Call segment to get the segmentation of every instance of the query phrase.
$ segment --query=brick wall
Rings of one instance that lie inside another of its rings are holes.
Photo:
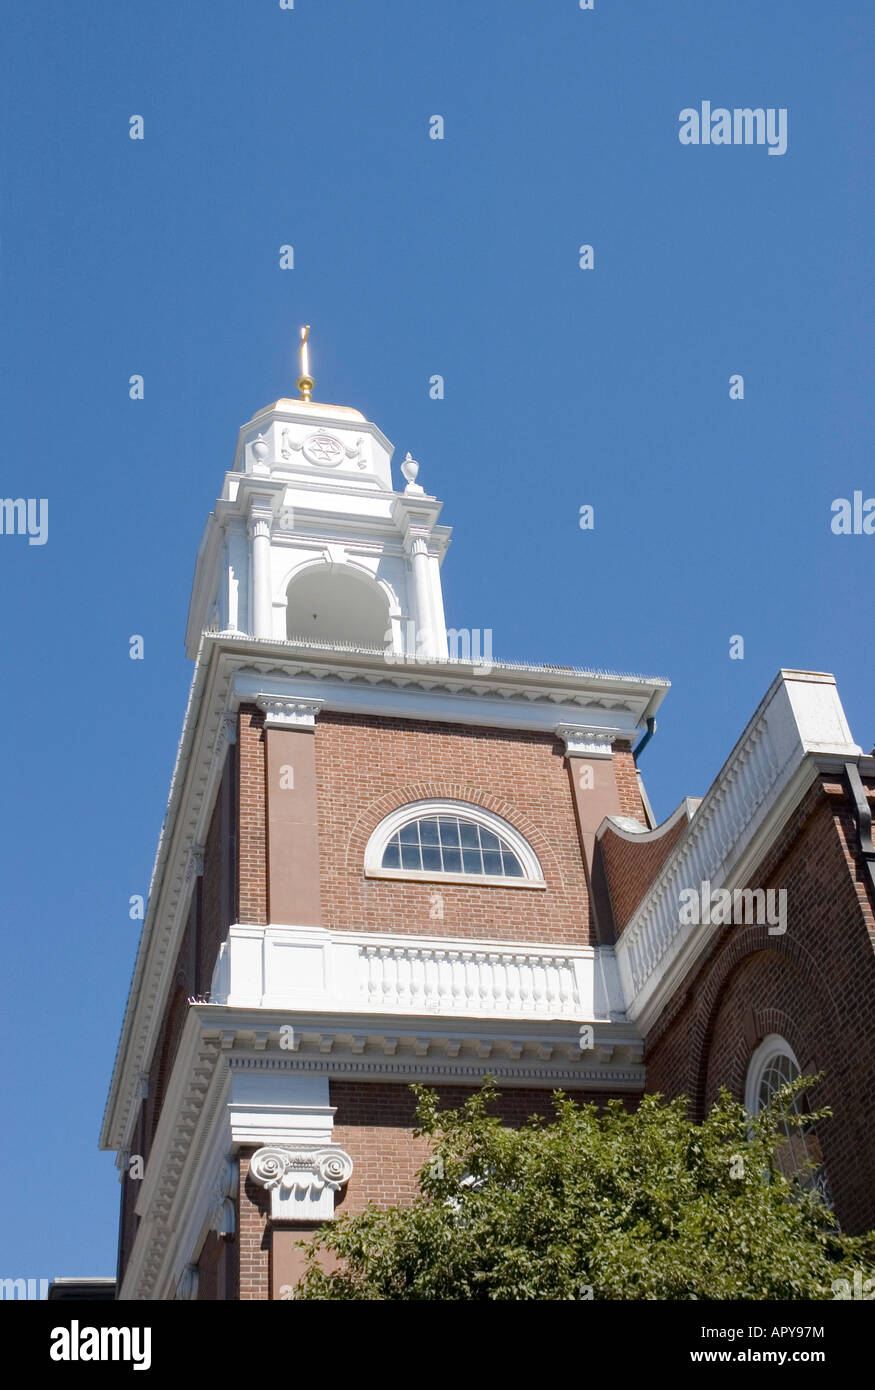
[[[614,771],[621,805],[621,814],[635,818],[646,825],[647,820],[641,796],[637,770],[631,748],[616,746],[613,752]]]
[[[824,1069],[825,1079],[809,1097],[814,1105],[830,1105],[835,1117],[818,1127],[818,1136],[841,1225],[851,1232],[875,1226],[875,1173],[870,1140],[875,1118],[875,1051],[872,1043],[875,1002],[875,916],[855,847],[855,821],[845,787],[824,777],[814,785],[747,887],[787,889],[788,925],[785,935],[769,935],[765,927],[736,925],[724,928],[695,972],[677,992],[646,1038],[647,1088],[671,1096],[686,1093],[700,1119],[723,1083],[742,1101],[748,1063],[753,1050],[767,1033],[777,1032],[788,1040],[804,1071]]]
[[[316,746],[323,923],[329,927],[468,938],[540,940],[562,945],[592,943],[587,884],[562,744],[551,735],[362,716],[343,716],[326,712],[316,722]],[[363,875],[364,852],[370,834],[388,813],[410,801],[440,796],[474,803],[500,814],[523,834],[540,856],[547,890],[367,879]]]
[[[431,1150],[427,1140],[413,1136],[415,1099],[407,1084],[331,1081],[330,1102],[336,1109],[332,1141],[344,1147],[353,1159],[354,1174],[336,1203],[336,1215],[361,1212],[370,1200],[384,1206],[411,1202],[419,1192],[416,1175]],[[239,1297],[242,1302],[280,1297],[272,1250],[274,1231],[270,1218],[270,1193],[247,1178],[253,1147],[240,1151],[240,1187],[238,1233],[239,1261]],[[550,1120],[554,1115],[551,1091],[519,1088],[501,1090],[493,1111],[509,1124],[521,1125],[534,1113]],[[438,1086],[442,1107],[459,1107],[477,1088]],[[286,1246],[312,1233],[314,1228],[284,1225],[280,1226]],[[601,1105],[607,1100],[606,1094],[571,1090],[569,1094],[580,1103],[591,1101]],[[285,1265],[303,1269],[303,1259],[284,1250]],[[638,1098],[623,1096],[626,1105],[635,1106]]]
[[[269,1216],[271,1199],[269,1192],[249,1178],[250,1159],[257,1148],[249,1147],[239,1151],[239,1188],[237,1234],[238,1263],[237,1280],[240,1301],[268,1300],[270,1296],[270,1233]]]
[[[255,707],[241,706],[239,713],[238,734],[239,798],[238,871],[238,920],[252,925],[267,924],[266,772],[265,760],[264,714]]]
[[[416,1098],[405,1083],[330,1082],[330,1103],[336,1107],[332,1140],[346,1149],[355,1164],[353,1176],[336,1208],[337,1212],[359,1212],[372,1200],[380,1205],[404,1204],[414,1199],[419,1190],[415,1175],[431,1151],[427,1139],[413,1137]],[[500,1091],[493,1110],[507,1124],[520,1126],[534,1113],[550,1121],[555,1116],[551,1090],[508,1088]],[[438,1086],[441,1108],[458,1108],[478,1087]],[[567,1091],[579,1103],[593,1102],[602,1106],[607,1098],[604,1092]],[[622,1097],[629,1106],[637,1105],[637,1097]]]
[[[618,935],[628,923],[635,909],[689,824],[685,816],[681,817],[657,839],[628,840],[608,828],[603,832],[598,841],[608,886],[616,930]]]

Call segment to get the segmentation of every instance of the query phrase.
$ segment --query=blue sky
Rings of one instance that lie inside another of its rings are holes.
[[[455,535],[443,571],[449,622],[493,629],[495,656],[662,674],[673,681],[641,768],[660,819],[685,795],[703,794],[779,666],[834,671],[854,735],[867,751],[875,740],[870,657],[874,537],[831,534],[831,501],[875,492],[872,464],[872,66],[875,12],[867,0],[597,1],[591,13],[572,1],[297,0],[292,12],[269,0],[78,6],[49,0],[6,7],[0,106],[0,395],[5,423],[0,495],[49,498],[49,542],[0,535],[3,629],[2,805],[3,1071],[0,1148],[4,1192],[2,1277],[114,1273],[118,1190],[112,1158],[95,1147],[137,942],[127,899],[147,889],[190,678],[182,643],[195,551],[244,419],[294,387],[298,325],[310,322],[316,398],[357,406],[396,443],[396,465],[409,448]],[[679,112],[701,104],[788,108],[788,148],[680,146]],[[594,245],[595,269],[578,269],[579,244]],[[445,400],[428,399],[431,374],[445,376]],[[144,636],[145,661],[128,659],[130,635]],[[580,505],[595,506],[595,530],[579,530]],[[295,270],[279,269],[279,247],[295,246]],[[744,401],[729,400],[729,377],[744,375]],[[445,140],[427,138],[431,115],[444,116]],[[128,399],[131,374],[144,375],[144,400]],[[129,140],[131,115],[144,116],[145,140]],[[731,635],[744,636],[745,660],[729,660]]]

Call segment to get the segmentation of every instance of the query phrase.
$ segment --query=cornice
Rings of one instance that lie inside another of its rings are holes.
[[[175,964],[193,882],[192,856],[206,841],[208,826],[228,747],[236,740],[236,715],[228,706],[233,672],[222,668],[217,654],[202,643],[193,679],[150,884],[148,902],[125,1011],[100,1138],[101,1148],[126,1148],[140,1103],[139,1076],[147,1071]]]
[[[653,828],[649,828],[630,817],[614,815],[606,816],[596,831],[596,838],[600,841],[609,829],[616,837],[631,843],[651,843],[659,840],[675,827],[679,819],[684,819],[689,823],[701,802],[699,798],[686,797],[679,805],[663,822]]]

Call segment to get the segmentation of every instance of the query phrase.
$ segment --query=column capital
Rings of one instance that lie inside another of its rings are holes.
[[[556,726],[555,733],[565,744],[565,752],[568,757],[581,756],[610,758],[613,753],[613,742],[622,736],[619,731],[593,726],[562,723]]]
[[[252,1155],[249,1171],[253,1181],[271,1193],[271,1215],[273,1220],[322,1221],[333,1218],[335,1195],[349,1179],[353,1170],[353,1160],[338,1144],[312,1144],[265,1146]]]
[[[256,696],[256,704],[265,713],[264,728],[315,728],[315,722],[324,701],[320,699],[305,699],[271,696],[263,694]]]
[[[408,531],[403,542],[405,552],[413,557],[420,555],[428,557],[429,552],[428,533],[425,529]]]
[[[271,494],[263,493],[254,493],[249,495],[246,515],[247,533],[250,539],[266,536],[269,540],[271,534],[272,526],[278,499]]]

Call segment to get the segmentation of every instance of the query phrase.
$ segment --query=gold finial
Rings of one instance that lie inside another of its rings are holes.
[[[311,400],[312,392],[315,383],[310,373],[308,339],[310,326],[306,325],[301,328],[301,347],[300,351],[301,363],[301,375],[296,383],[304,402],[308,404]]]

